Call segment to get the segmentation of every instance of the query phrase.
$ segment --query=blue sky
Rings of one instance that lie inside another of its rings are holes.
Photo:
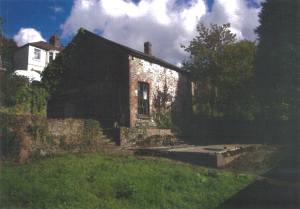
[[[54,33],[59,35],[64,45],[66,45],[74,35],[79,27],[84,27],[105,37],[137,49],[142,50],[142,42],[150,40],[154,45],[157,55],[170,61],[176,63],[184,57],[184,52],[180,48],[180,44],[188,43],[195,34],[195,25],[199,20],[207,24],[212,23],[222,24],[223,23],[231,22],[232,26],[232,31],[236,33],[240,39],[246,39],[255,40],[254,30],[258,24],[258,20],[257,16],[259,12],[261,0],[133,0],[33,0],[0,0],[0,15],[4,20],[3,30],[6,36],[13,38],[20,44],[39,40],[47,40]],[[26,29],[21,32],[21,28]]]
[[[22,28],[34,28],[42,32],[47,39],[51,34],[56,33],[61,34],[60,24],[62,24],[69,14],[71,10],[73,4],[73,0],[0,0],[0,11],[1,15],[5,21],[3,26],[4,32],[8,37],[12,37]]]
[[[60,26],[66,19],[70,14],[73,3],[73,0],[0,0],[0,12],[1,16],[5,21],[3,26],[4,32],[8,37],[12,37],[18,32],[20,28],[34,28],[43,33],[46,38],[50,37],[53,33],[57,34],[61,34]],[[177,4],[186,4],[190,2],[190,0],[178,0]],[[214,0],[206,0],[206,1],[210,8]],[[141,0],[136,0],[133,2],[137,3]],[[62,41],[68,41],[68,39]]]

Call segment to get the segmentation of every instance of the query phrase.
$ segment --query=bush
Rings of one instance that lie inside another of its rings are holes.
[[[27,78],[14,75],[10,74],[6,74],[0,78],[0,111],[3,112],[22,114],[30,114],[44,116],[46,115],[46,109],[48,94],[46,90],[42,87],[40,83],[34,82],[36,83],[30,83]]]
[[[2,156],[7,159],[11,159],[16,157],[18,155],[20,147],[20,141],[16,135],[17,134],[13,132],[7,127],[0,127],[1,137],[2,138],[0,142],[1,150],[1,156]]]
[[[172,127],[171,107],[172,105],[172,97],[170,93],[169,92],[167,85],[165,84],[163,89],[162,91],[158,90],[155,95],[154,98],[154,109],[153,118],[158,128],[163,128],[167,129]]]

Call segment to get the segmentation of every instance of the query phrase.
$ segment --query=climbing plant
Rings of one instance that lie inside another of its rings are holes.
[[[171,108],[172,104],[172,95],[169,93],[167,84],[165,82],[165,84],[162,91],[158,89],[154,97],[154,106],[153,117],[157,127],[162,128],[171,128],[172,126]]]

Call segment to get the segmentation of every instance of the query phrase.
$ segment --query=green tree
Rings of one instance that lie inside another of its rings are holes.
[[[194,110],[200,114],[215,117],[227,116],[228,117],[253,119],[256,111],[255,99],[253,92],[253,66],[255,50],[255,46],[253,42],[247,41],[243,41],[237,42],[235,35],[229,30],[230,24],[225,24],[221,26],[211,24],[209,28],[200,23],[197,27],[197,36],[190,42],[189,46],[184,48],[190,55],[189,59],[184,63],[184,67],[190,71],[195,85],[194,106]]]
[[[3,67],[10,72],[13,71],[13,56],[17,48],[17,46],[14,40],[12,39],[6,38],[3,32],[3,20],[0,16],[0,54]]]
[[[63,55],[59,54],[54,61],[51,62],[45,69],[42,73],[42,83],[45,89],[49,92],[50,96],[55,92],[56,92],[61,84],[61,81],[63,76],[64,70],[67,67],[63,64],[66,63],[63,61],[65,57]]]
[[[17,76],[13,74],[5,73],[0,79],[0,111],[13,113],[20,114],[29,114],[46,116],[46,109],[48,93],[41,85],[40,83],[30,83],[27,78],[21,76]]]
[[[256,59],[256,75],[257,93],[264,117],[270,120],[275,120],[279,119],[284,120],[299,118],[299,110],[298,110],[300,95],[299,83],[300,57],[300,12],[300,2],[296,0],[267,0],[262,5],[262,10],[259,16],[260,20],[260,25],[256,30],[258,37],[259,43],[258,43]]]
[[[240,41],[225,47],[222,61],[223,69],[220,76],[221,77],[220,84],[220,97],[218,105],[218,109],[222,112],[224,116],[227,116],[232,118],[249,119],[253,120],[256,116],[257,111],[258,107],[257,102],[255,95],[254,74],[254,64],[255,52],[256,48],[254,42],[243,40],[245,41]]]
[[[62,52],[58,54],[56,58],[46,67],[42,73],[42,84],[49,93],[49,97],[50,97],[57,93],[64,92],[66,83],[62,82],[67,73],[73,79],[68,81],[71,82],[75,85],[76,77],[73,69],[77,69],[80,61],[83,55],[82,56],[80,47],[86,47],[86,45],[80,45],[78,44],[84,36],[84,30],[80,29],[78,33],[74,38]]]

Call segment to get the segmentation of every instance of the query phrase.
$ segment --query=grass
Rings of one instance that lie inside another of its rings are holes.
[[[253,176],[209,169],[182,164],[176,164],[164,159],[139,158],[132,156],[120,156],[97,153],[92,154],[68,154],[47,159],[37,161],[31,164],[21,166],[7,165],[3,165],[1,169],[0,184],[0,207],[4,209],[30,208],[35,209],[41,209],[45,208],[50,209],[97,209],[177,209],[204,209],[214,208],[246,186],[254,180]]]
[[[237,160],[230,164],[227,168],[237,171],[243,172],[250,173],[254,175],[262,175],[267,172],[273,168],[286,156],[283,155],[286,155],[286,151],[280,146],[270,145],[260,145],[255,147],[257,148],[244,154]]]

